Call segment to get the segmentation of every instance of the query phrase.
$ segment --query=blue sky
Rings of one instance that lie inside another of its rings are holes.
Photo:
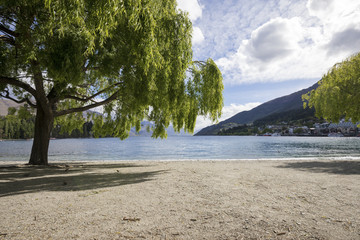
[[[336,63],[345,59],[352,54],[360,51],[360,0],[354,0],[227,0],[223,1],[213,0],[177,0],[178,8],[189,13],[189,16],[193,23],[193,45],[194,59],[205,60],[209,57],[213,58],[223,73],[224,83],[224,96],[225,104],[221,120],[228,118],[241,111],[250,109],[260,104],[275,98],[289,94],[312,85],[317,81]],[[209,120],[199,117],[197,121],[196,131],[212,123]]]

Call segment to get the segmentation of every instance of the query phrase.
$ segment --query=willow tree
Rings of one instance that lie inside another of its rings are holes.
[[[223,104],[222,95],[223,86],[221,73],[213,60],[193,61],[191,41],[192,25],[187,15],[176,8],[176,0],[68,0],[64,1],[46,0],[1,0],[0,15],[1,22],[0,61],[0,92],[2,96],[18,102],[26,102],[36,110],[35,135],[29,163],[37,165],[48,165],[48,155],[49,137],[54,124],[60,123],[70,131],[79,126],[85,121],[86,116],[83,112],[103,105],[103,114],[91,116],[94,123],[94,131],[103,134],[110,133],[123,139],[127,137],[132,126],[139,130],[141,120],[146,119],[154,123],[152,137],[166,137],[166,129],[171,123],[177,132],[183,128],[189,132],[193,132],[197,115],[207,115],[214,121],[219,118]]]
[[[327,120],[337,122],[342,118],[349,120],[355,123],[360,121],[360,53],[359,53],[350,57],[344,61],[333,66],[323,78],[319,82],[318,88],[302,96],[304,103],[304,107],[314,107],[316,112],[316,116],[320,118],[321,117]]]

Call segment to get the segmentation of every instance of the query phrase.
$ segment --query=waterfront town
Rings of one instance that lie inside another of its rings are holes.
[[[342,120],[338,123],[330,123],[326,122],[322,123],[314,123],[313,126],[289,126],[285,121],[280,124],[276,125],[267,125],[264,129],[260,128],[258,129],[263,132],[263,135],[280,136],[318,136],[341,137],[350,137],[359,136],[360,132],[360,123],[353,123],[349,121]]]

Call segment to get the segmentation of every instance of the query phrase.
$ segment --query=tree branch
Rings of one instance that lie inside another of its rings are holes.
[[[206,61],[192,61],[193,64],[202,65],[202,66],[206,65]]]
[[[72,113],[78,112],[82,112],[96,107],[104,105],[111,102],[111,101],[115,100],[118,95],[120,91],[121,90],[118,90],[112,95],[108,98],[100,102],[96,102],[96,103],[81,107],[64,110],[55,112],[54,115],[56,117],[61,116]]]
[[[19,87],[25,90],[31,94],[36,98],[37,98],[36,90],[33,88],[28,84],[18,80],[14,78],[4,77],[6,76],[0,76],[0,83],[4,84],[8,84]]]
[[[37,108],[37,105],[31,102],[29,98],[24,99],[26,100],[26,101],[31,107],[36,108]]]
[[[91,101],[96,102],[90,98],[92,97],[86,97],[85,95],[85,98],[83,98],[75,96],[69,95],[67,95],[62,98],[63,100],[66,99],[72,99],[77,101],[86,102]]]
[[[26,102],[31,106],[31,107],[36,108],[36,105],[35,104],[31,102],[29,98],[25,98],[21,100],[18,100],[10,96],[10,95],[9,91],[5,90],[6,94],[7,95],[4,95],[0,93],[0,96],[4,98],[6,98],[15,102],[19,104]]]
[[[1,31],[9,35],[14,37],[18,37],[19,35],[19,34],[7,28],[2,24],[0,24],[0,31]]]
[[[94,98],[100,95],[110,89],[121,84],[122,84],[122,82],[118,82],[118,83],[113,84],[106,88],[90,96],[84,96],[84,98],[79,97],[70,95],[66,95],[60,100],[68,99],[72,99],[84,102],[90,101]],[[80,95],[79,93],[78,95]]]
[[[15,41],[11,36],[1,35],[0,36],[0,40],[4,42],[8,42],[9,44],[14,46],[16,45]]]

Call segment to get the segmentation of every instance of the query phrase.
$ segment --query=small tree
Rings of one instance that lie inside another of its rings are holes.
[[[352,120],[354,123],[360,121],[360,52],[359,54],[354,55],[342,62],[335,64],[319,82],[318,88],[302,96],[304,103],[304,108],[308,106],[310,107],[314,107],[318,118],[323,118],[329,121],[337,122],[344,117],[348,120]]]
[[[34,139],[29,164],[44,165],[48,164],[49,137],[55,121],[70,131],[82,126],[85,120],[82,112],[101,106],[104,110],[104,115],[93,115],[94,130],[104,135],[108,132],[123,139],[127,137],[132,126],[140,131],[140,121],[145,118],[154,122],[153,137],[166,137],[166,129],[171,122],[177,132],[182,128],[191,133],[194,129],[197,115],[207,115],[215,122],[220,116],[223,103],[222,94],[223,86],[221,73],[212,59],[201,61],[192,61],[191,41],[192,25],[186,14],[176,9],[176,0],[154,0],[150,1],[134,0],[72,0],[64,1],[42,0],[3,0],[0,9],[0,90],[1,96],[19,103],[26,102],[36,110],[35,130]]]
[[[297,135],[304,133],[304,129],[302,128],[297,128],[292,132]]]

